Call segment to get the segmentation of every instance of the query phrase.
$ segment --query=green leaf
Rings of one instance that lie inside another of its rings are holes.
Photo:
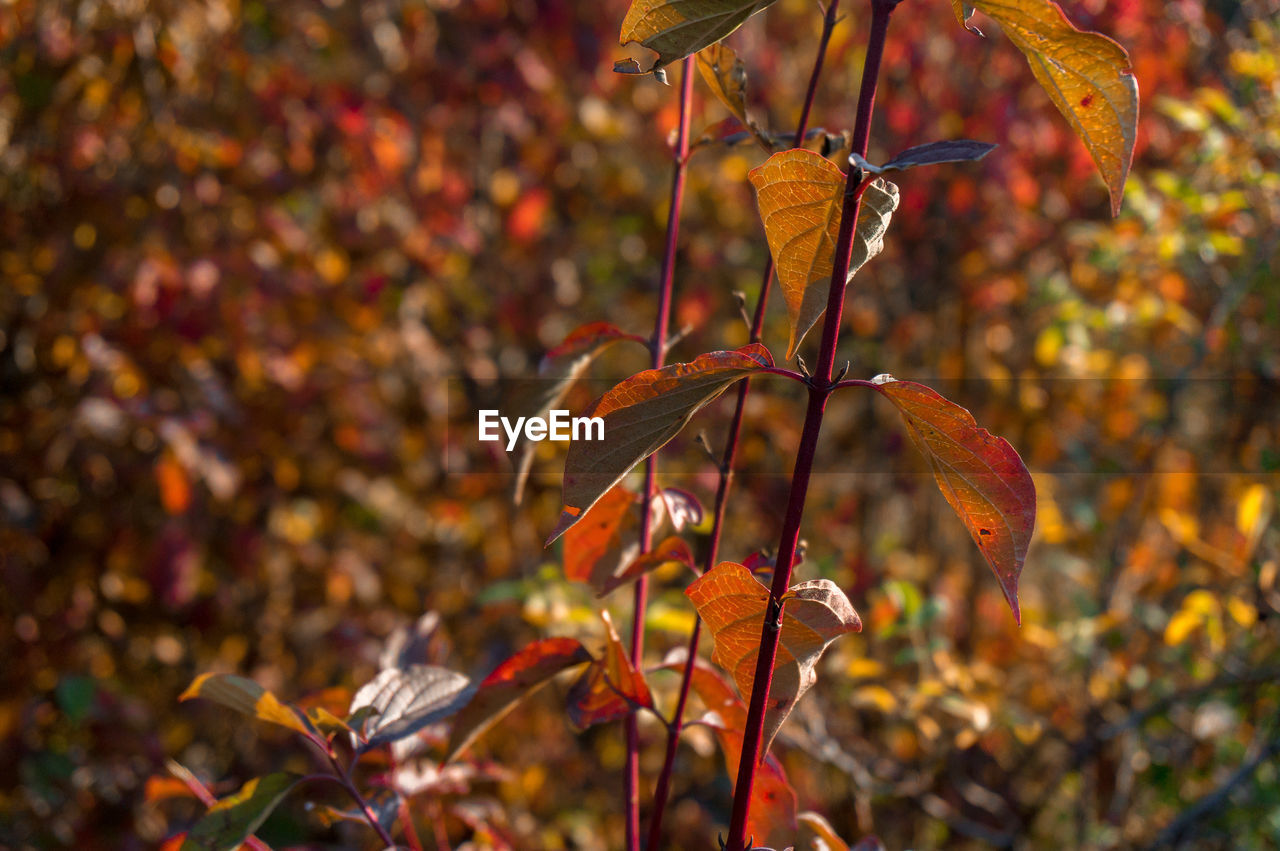
[[[748,175],[757,192],[757,201],[789,314],[791,332],[786,357],[792,359],[802,339],[826,311],[835,249],[842,212],[846,175],[836,166],[817,153],[803,149],[790,149],[773,155]],[[878,178],[863,193],[848,275],[849,279],[883,248],[883,237],[898,202],[897,186]]]
[[[586,411],[584,415],[603,418],[603,440],[572,442],[566,459],[563,490],[564,507],[558,524],[547,541],[548,545],[585,516],[592,506],[636,465],[676,436],[696,412],[709,403],[737,380],[759,370],[773,367],[773,359],[765,347],[755,342],[737,350],[712,352],[700,356],[692,362],[643,371],[614,386]]]
[[[301,779],[298,775],[287,773],[276,773],[248,781],[239,791],[220,800],[210,808],[188,833],[181,847],[182,851],[234,851],[262,824],[274,809]]]
[[[620,44],[638,43],[659,53],[651,71],[683,58],[717,42],[737,29],[747,18],[771,5],[776,0],[633,0],[623,22],[620,35]]]
[[[949,401],[922,384],[895,380],[888,375],[875,378],[876,389],[897,407],[907,427],[910,438],[929,463],[942,494],[965,525],[997,578],[1016,619],[1020,623],[1017,587],[1035,522],[1036,502],[1035,484],[1018,454],[1007,441],[980,428],[969,411]]]
[[[1097,33],[1079,30],[1067,19],[1058,5],[1048,0],[953,0],[954,11],[962,24],[977,32],[968,22],[975,8],[992,18],[1026,56],[1035,77],[1085,145],[1109,188],[1113,216],[1118,215],[1135,145],[1138,113],[1138,89],[1127,51],[1112,39]]]
[[[319,735],[302,711],[293,705],[280,702],[274,695],[252,680],[239,676],[227,674],[202,674],[195,679],[178,700],[183,701],[198,697],[208,699],[246,715],[283,726],[310,737]]]

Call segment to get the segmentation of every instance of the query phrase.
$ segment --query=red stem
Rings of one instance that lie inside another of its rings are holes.
[[[695,619],[687,647],[687,656],[672,720],[669,725],[665,757],[654,794],[654,806],[647,843],[647,851],[656,851],[660,848],[662,821],[669,796],[675,758],[700,640],[701,620]],[[749,393],[750,379],[744,379],[739,385],[737,400],[719,473],[719,480],[714,507],[714,518],[705,561],[705,570],[710,570],[716,563],[729,490],[732,482],[746,400]],[[823,19],[823,28],[793,141],[793,148],[803,144],[811,111],[827,49],[837,18],[838,0],[830,0]],[[773,260],[770,256],[764,268],[761,287],[751,326],[751,343],[760,340],[774,272]],[[784,370],[769,371],[799,379],[800,375]]]
[[[679,224],[685,188],[689,145],[694,62],[692,55],[683,61],[679,105],[679,121],[664,254],[662,264],[658,307],[653,338],[650,342],[653,369],[662,367],[666,350]],[[640,747],[637,715],[634,711],[626,717],[626,741],[627,751],[624,778],[626,845],[627,851],[640,851],[639,792],[639,751]],[[645,611],[647,604],[648,579],[643,575],[635,584],[630,654],[632,663],[637,669],[642,668]],[[656,466],[657,452],[647,458],[641,510],[640,551],[647,554],[652,544],[651,506],[656,492]]]
[[[825,406],[832,387],[831,378],[838,340],[845,290],[862,187],[859,170],[849,169],[839,233],[833,259],[833,271],[818,363],[812,378],[807,409],[770,590],[770,600],[764,620],[735,791],[732,815],[725,847],[730,851],[743,851],[755,771],[763,756],[762,747],[765,712],[781,631],[772,625],[781,622],[783,595],[788,587]],[[853,150],[865,157],[879,73],[890,15],[900,0],[872,0],[872,19],[853,136]]]

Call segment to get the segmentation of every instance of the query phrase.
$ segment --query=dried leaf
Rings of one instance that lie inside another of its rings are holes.
[[[444,668],[426,665],[411,665],[406,668],[385,669],[358,690],[352,700],[349,712],[353,714],[366,707],[376,710],[365,722],[363,731],[366,741],[361,749],[365,750],[411,736],[423,728],[455,714],[468,702],[474,690],[466,676]]]
[[[250,780],[237,792],[220,800],[205,813],[188,833],[181,847],[183,851],[235,851],[262,824],[274,809],[301,779],[297,774],[277,773]]]
[[[291,705],[282,703],[270,692],[252,680],[237,675],[205,673],[197,677],[179,698],[180,702],[195,698],[208,699],[246,715],[283,726],[308,736],[316,736],[316,731],[308,721],[302,711]]]
[[[1098,33],[1081,31],[1070,22],[1057,4],[1048,0],[952,0],[957,17],[965,26],[975,8],[999,23],[1003,31],[1026,56],[1035,77],[1087,147],[1109,189],[1113,216],[1118,215],[1135,145],[1138,114],[1138,89],[1127,51],[1112,39]]]
[[[598,589],[606,584],[620,565],[630,560],[638,550],[638,544],[633,542],[628,546],[623,543],[623,533],[638,522],[634,509],[638,495],[622,485],[615,485],[588,511],[582,522],[576,524],[566,533],[564,543],[564,574],[569,580],[587,583]]]
[[[979,427],[969,411],[947,400],[924,385],[885,377],[876,379],[877,389],[899,409],[915,447],[927,458],[941,492],[968,529],[997,578],[1016,620],[1021,623],[1017,594],[1018,582],[1034,526],[1036,506],[1035,486],[1023,462],[1008,442]]]
[[[746,111],[745,92],[747,80],[745,66],[733,50],[722,43],[715,43],[699,51],[696,56],[699,73],[717,99],[745,126],[748,122]]]
[[[757,192],[757,201],[789,314],[791,330],[786,359],[793,358],[802,339],[826,311],[836,241],[838,237],[846,176],[838,167],[816,153],[801,148],[776,153],[748,175]],[[883,247],[883,237],[898,202],[897,186],[878,178],[868,186],[862,198],[849,271],[850,278]]]
[[[635,670],[607,611],[601,611],[601,617],[606,627],[606,645],[603,657],[591,663],[571,688],[567,699],[569,719],[578,730],[624,717],[638,707],[653,708],[652,696],[643,674]]]
[[[681,565],[693,568],[693,555],[687,543],[677,536],[669,536],[648,552],[638,556],[633,560],[619,573],[606,579],[597,596],[602,597],[650,572],[669,565]]]
[[[591,656],[576,639],[560,637],[536,641],[522,649],[495,669],[480,685],[469,702],[456,717],[450,738],[445,762],[450,762],[511,710],[523,698],[565,669],[591,660]]]
[[[692,362],[643,371],[621,382],[595,402],[584,414],[604,419],[604,440],[572,442],[566,461],[563,490],[564,507],[558,525],[547,541],[548,545],[576,523],[611,488],[637,464],[676,436],[691,417],[736,381],[753,372],[774,366],[766,347],[754,343],[737,350],[712,352],[700,356]]]
[[[780,637],[765,720],[764,753],[799,698],[816,682],[816,663],[829,643],[844,634],[861,630],[861,620],[843,592],[831,580],[819,579],[796,584],[785,595]],[[769,599],[769,590],[742,565],[724,561],[695,581],[685,592],[708,627],[715,641],[713,660],[731,674],[744,698],[752,694],[757,655]]]
[[[776,0],[633,0],[621,26],[620,43],[624,45],[637,42],[659,54],[651,70],[660,68],[718,42],[738,28],[747,18],[772,4]]]

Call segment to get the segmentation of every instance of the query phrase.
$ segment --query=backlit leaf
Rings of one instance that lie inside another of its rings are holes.
[[[775,0],[633,0],[621,26],[620,43],[624,45],[637,42],[659,54],[652,69],[660,68],[711,45],[733,32],[749,17],[772,4]]]
[[[696,527],[703,523],[705,514],[702,504],[695,495],[683,489],[671,487],[661,490],[659,496],[663,508],[675,531],[680,531],[687,525]]]
[[[949,163],[974,161],[981,160],[998,145],[964,139],[929,143],[909,148],[896,155],[883,165],[877,166],[870,163],[856,152],[850,154],[850,161],[865,171],[877,174],[892,171],[903,171],[922,166]]]
[[[736,350],[705,353],[691,362],[640,372],[609,390],[584,413],[604,419],[604,440],[573,441],[566,460],[563,489],[564,510],[547,543],[551,543],[579,520],[608,491],[638,463],[673,439],[696,412],[709,403],[737,380],[756,371],[774,366],[772,358],[764,346],[754,343]]]
[[[606,631],[606,646],[603,656],[589,665],[570,689],[567,702],[570,721],[579,729],[625,717],[636,707],[653,707],[651,692],[642,673],[635,670],[607,611],[602,611],[601,615]]]
[[[826,851],[849,851],[849,846],[836,832],[827,819],[818,813],[811,811],[799,813],[797,820],[816,834],[825,844]]]
[[[561,343],[547,352],[540,361],[537,380],[525,385],[523,398],[514,401],[512,405],[515,416],[532,417],[545,417],[548,412],[563,402],[574,382],[584,374],[592,361],[612,344],[625,340],[646,343],[642,337],[627,333],[607,322],[599,321],[585,324],[570,332]],[[520,505],[537,446],[522,436],[519,441],[519,456],[516,462],[516,477],[512,494],[513,504]]]
[[[588,511],[582,522],[575,524],[564,536],[564,567],[566,579],[587,583],[598,589],[604,587],[618,567],[632,558],[638,550],[638,542],[632,541],[629,546],[623,543],[623,532],[637,524],[636,494],[622,485],[615,485]]]
[[[1008,442],[978,427],[969,411],[947,400],[925,385],[886,378],[876,380],[877,389],[899,409],[913,443],[928,461],[941,492],[963,522],[994,573],[1019,624],[1018,583],[1034,526],[1036,506],[1035,486],[1023,462]]]
[[[366,707],[376,710],[364,723],[365,749],[380,746],[412,735],[427,726],[455,714],[469,701],[473,690],[467,677],[448,669],[427,665],[411,665],[405,668],[386,668],[358,690],[352,699],[349,712],[353,714]]]
[[[277,773],[249,780],[239,791],[218,801],[196,823],[188,833],[182,847],[182,851],[232,851],[240,846],[266,819],[274,809],[301,779],[297,774]]]
[[[724,43],[715,43],[699,51],[696,56],[699,73],[714,95],[743,125],[747,124],[745,95],[746,79],[745,66],[735,52]]]
[[[956,15],[964,25],[975,8],[999,23],[1003,31],[1026,56],[1035,77],[1084,143],[1109,188],[1113,215],[1118,215],[1135,145],[1138,113],[1138,88],[1126,49],[1102,34],[1078,30],[1052,0],[952,0]]]
[[[693,555],[687,543],[677,536],[670,536],[649,551],[636,557],[619,573],[606,579],[597,596],[603,597],[618,588],[648,573],[668,565],[681,565],[693,568]]]
[[[845,595],[831,580],[819,579],[796,584],[786,593],[779,643],[765,719],[765,752],[797,701],[816,681],[816,664],[827,645],[841,635],[861,630],[861,620]],[[695,581],[685,592],[715,639],[713,660],[731,674],[743,697],[752,694],[757,654],[769,599],[769,590],[742,565],[724,561]]]
[[[777,153],[747,175],[757,192],[758,205],[788,310],[791,329],[786,358],[792,359],[801,341],[826,310],[846,180],[844,172],[819,154],[801,148]],[[863,193],[849,270],[849,278],[883,248],[883,237],[898,202],[897,186],[878,178]]]
[[[480,685],[469,702],[457,715],[451,733],[445,762],[451,761],[504,716],[522,699],[565,669],[591,660],[591,656],[577,639],[561,637],[535,641],[498,666]]]
[[[205,673],[197,677],[178,699],[182,701],[195,698],[208,699],[246,715],[283,726],[311,737],[315,732],[301,711],[291,705],[281,703],[274,695],[252,680],[238,675]]]

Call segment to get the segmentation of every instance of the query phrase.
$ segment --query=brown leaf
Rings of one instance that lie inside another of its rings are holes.
[[[941,492],[965,525],[995,574],[1017,622],[1021,622],[1017,595],[1018,583],[1034,526],[1036,507],[1035,485],[1017,452],[1004,440],[979,427],[969,411],[947,400],[925,385],[888,378],[876,380],[877,389],[899,409],[913,442],[929,463]]]
[[[757,201],[789,314],[791,332],[786,358],[793,358],[801,341],[826,310],[846,179],[845,173],[819,154],[803,149],[790,149],[773,155],[748,175],[757,192]],[[848,278],[883,248],[883,237],[898,202],[897,186],[878,178],[863,193]]]
[[[764,753],[797,701],[816,681],[816,663],[829,643],[845,633],[861,631],[861,621],[845,594],[830,580],[818,579],[794,585],[785,596],[781,633],[766,712]],[[769,601],[769,590],[742,565],[724,561],[695,581],[685,592],[715,638],[714,661],[730,673],[744,698],[751,696],[761,633]]]
[[[623,544],[623,532],[636,523],[636,494],[622,485],[615,485],[588,511],[583,521],[573,526],[565,535],[564,550],[564,566],[566,579],[587,583],[598,589],[607,583],[619,565],[628,562],[639,548],[634,542],[629,547]]]
[[[643,674],[635,670],[607,611],[601,611],[601,617],[606,627],[606,646],[602,658],[591,663],[571,688],[568,697],[568,712],[571,723],[579,729],[625,717],[636,707],[653,708],[652,696]]]
[[[624,45],[637,42],[659,54],[651,70],[670,64],[717,42],[737,29],[747,18],[772,4],[776,0],[633,0],[621,26],[620,43]]]
[[[715,43],[699,51],[696,56],[699,73],[717,99],[745,126],[748,122],[745,99],[746,77],[745,65],[733,50],[723,43]]]
[[[688,545],[683,539],[673,535],[668,537],[648,552],[637,556],[621,572],[607,578],[597,595],[601,598],[622,586],[650,572],[671,564],[693,567],[693,555]]]
[[[604,440],[572,442],[566,459],[563,492],[564,507],[558,525],[547,540],[548,545],[576,523],[608,491],[636,465],[676,436],[694,414],[725,391],[730,385],[750,373],[773,366],[772,357],[764,346],[754,343],[736,350],[711,352],[700,356],[692,362],[639,372],[608,391],[585,412],[585,416],[601,417],[604,422]]]
[[[523,698],[565,669],[590,660],[591,656],[576,639],[562,637],[544,639],[533,642],[504,662],[483,681],[470,701],[457,715],[451,733],[445,762],[450,762],[504,716]]]
[[[1070,22],[1057,4],[1048,0],[952,0],[957,17],[966,26],[974,8],[981,11],[1000,24],[1003,31],[1025,55],[1035,77],[1085,145],[1108,186],[1113,216],[1118,215],[1135,145],[1138,114],[1138,88],[1126,49],[1100,33],[1081,31]]]

